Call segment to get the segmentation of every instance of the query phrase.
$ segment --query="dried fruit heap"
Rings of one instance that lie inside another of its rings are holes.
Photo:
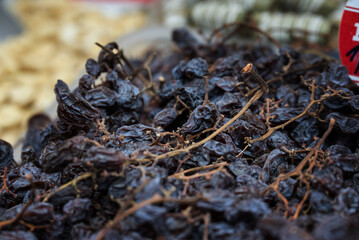
[[[59,80],[55,87],[58,104],[58,119],[52,123],[45,115],[37,115],[30,120],[22,152],[22,166],[12,164],[12,147],[5,142],[0,142],[0,165],[3,179],[0,200],[0,239],[10,239],[15,236],[19,239],[141,239],[260,239],[355,239],[359,232],[359,194],[359,90],[349,79],[345,68],[333,60],[314,54],[299,52],[276,44],[278,49],[260,44],[241,46],[226,43],[226,37],[213,39],[203,44],[183,29],[174,31],[173,39],[179,49],[175,53],[164,57],[149,54],[145,60],[129,61],[114,42],[102,47],[97,61],[89,59],[86,64],[87,74],[80,78],[78,88],[71,92],[66,84]]]

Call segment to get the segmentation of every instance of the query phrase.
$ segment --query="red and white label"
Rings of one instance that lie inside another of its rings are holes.
[[[344,10],[340,25],[339,34],[339,51],[342,64],[346,66],[349,72],[349,76],[355,83],[359,85],[359,0],[349,0]]]

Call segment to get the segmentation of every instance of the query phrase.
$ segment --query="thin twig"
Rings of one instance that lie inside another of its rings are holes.
[[[193,155],[191,154],[187,156],[184,160],[180,161],[175,172],[176,173],[178,173],[180,170],[183,164],[184,163],[190,159],[191,159]]]
[[[119,211],[116,215],[114,219],[105,226],[98,234],[95,240],[99,240],[103,239],[108,231],[119,223],[124,219],[138,210],[148,205],[153,204],[167,202],[172,202],[186,204],[193,204],[199,201],[201,199],[197,198],[177,199],[173,198],[163,197],[156,193],[150,198],[134,205],[134,206],[128,209],[123,212]]]
[[[307,164],[315,153],[320,147],[324,142],[331,132],[335,124],[335,119],[331,118],[330,121],[329,126],[327,130],[324,134],[322,138],[318,142],[306,156],[297,166],[296,168],[288,173],[285,174],[281,174],[277,177],[276,181],[269,185],[268,187],[264,192],[264,194],[268,192],[268,191],[272,189],[277,193],[278,197],[282,200],[285,205],[286,209],[286,213],[287,213],[289,209],[289,205],[287,199],[282,195],[278,189],[280,182],[294,176],[302,176],[303,178],[303,174],[302,170]],[[304,197],[304,201],[302,201],[303,203],[298,205],[297,210],[293,217],[294,218],[298,217],[301,208],[308,196],[307,193]]]
[[[115,53],[106,47],[102,45],[101,44],[96,42],[95,44],[100,47],[100,48],[104,50],[112,55],[117,58],[118,63],[121,65],[122,69],[125,73],[127,76],[126,70],[123,65],[122,66],[121,60],[123,60],[127,66],[132,70],[130,71],[134,71],[136,70],[135,68],[123,53],[123,52],[122,48],[121,50],[115,49],[119,52]],[[144,82],[147,82],[147,80],[140,72],[138,75],[140,79]]]
[[[131,74],[130,79],[134,79],[142,70],[145,70],[150,67],[148,66],[153,59],[156,54],[154,53],[156,52],[152,52],[143,63],[140,67],[134,70],[133,71]],[[147,82],[147,85],[152,84]],[[151,72],[150,70],[149,72]]]
[[[313,105],[321,102],[328,98],[338,95],[339,92],[335,92],[331,94],[324,94],[320,99],[316,100],[312,100],[308,105],[303,112],[296,116],[292,118],[286,122],[280,125],[273,127],[270,128],[267,133],[258,138],[250,140],[249,141],[250,144],[252,144],[256,142],[261,141],[267,138],[275,131],[279,129],[283,128],[291,123],[307,114],[309,110]]]
[[[3,177],[2,175],[3,181],[3,186],[0,190],[0,194],[3,192],[1,191],[5,191],[4,190],[9,193],[15,197],[16,197],[16,194],[9,190],[7,184],[7,169],[9,168],[5,167],[4,170]]]
[[[161,160],[178,155],[182,153],[189,153],[190,150],[197,148],[201,146],[218,135],[220,133],[223,131],[241,116],[242,116],[251,105],[260,98],[263,94],[262,90],[260,90],[256,92],[256,93],[238,113],[231,119],[225,124],[210,135],[204,139],[189,146],[183,149],[180,149],[172,151],[159,155],[152,157],[154,158],[134,160],[137,161],[157,161]]]
[[[176,102],[180,102],[190,113],[191,115],[192,111],[191,108],[184,102],[183,101],[177,94],[176,98]]]
[[[210,213],[206,213],[208,214],[205,214],[203,218],[204,222],[203,237],[202,239],[204,240],[208,240],[209,238],[208,231],[210,219]]]
[[[111,135],[110,131],[109,133],[108,130],[106,128],[105,124],[104,123],[105,119],[104,119],[101,121],[100,122],[97,118],[96,123],[97,127],[106,135]]]
[[[43,202],[47,202],[49,198],[55,194],[56,193],[68,187],[69,186],[73,185],[76,190],[76,185],[78,181],[94,176],[94,174],[93,172],[89,172],[84,174],[83,174],[63,185],[51,192],[46,195],[42,201]]]
[[[190,136],[187,138],[186,139],[190,141],[196,138],[197,138],[203,134],[211,131],[216,131],[218,128],[218,126],[223,119],[224,117],[225,116],[221,114],[218,118],[216,122],[213,127],[206,129],[194,135]]]
[[[302,200],[301,201],[298,205],[294,214],[291,218],[292,220],[296,220],[297,219],[299,215],[301,210],[302,210],[303,205],[308,198],[309,197],[310,189],[310,184],[307,180],[306,181],[304,177],[302,180],[302,183],[303,181],[306,185],[306,192]]]
[[[263,35],[276,45],[276,47],[280,49],[281,48],[281,44],[268,33],[267,32],[262,30],[258,27],[255,25],[243,22],[237,22],[228,23],[219,28],[214,30],[210,38],[211,39],[213,39],[215,35],[216,35],[220,32],[232,26],[236,26],[236,28],[224,38],[222,38],[224,39],[213,47],[217,47],[224,44],[226,41],[232,37],[234,33],[235,33],[241,28],[245,28],[253,30]]]
[[[242,69],[243,74],[247,74],[252,76],[256,81],[259,85],[263,92],[266,94],[270,91],[269,90],[267,83],[264,80],[258,73],[253,70],[253,64],[249,63]]]
[[[209,88],[208,77],[206,76],[203,77],[205,84],[206,88],[205,97],[203,103],[203,105],[207,105],[209,101],[208,95],[209,93]]]
[[[30,174],[29,174],[25,177],[30,181],[31,189],[31,193],[30,197],[24,206],[21,210],[14,218],[0,222],[0,230],[5,226],[12,224],[16,222],[21,218],[23,214],[26,210],[33,202],[35,198],[35,191],[34,184],[32,178]]]
[[[266,81],[267,86],[268,85],[271,83],[281,80],[283,80],[284,77],[292,74],[298,72],[305,71],[313,69],[320,67],[328,66],[327,65],[327,63],[318,63],[320,64],[311,65],[307,67],[299,68],[291,70],[286,71],[275,77]],[[258,86],[248,91],[245,95],[246,97],[250,96],[261,87],[259,86]]]
[[[181,142],[181,145],[184,145],[185,143],[185,141],[182,136],[177,133],[173,132],[162,132],[164,133],[160,133],[160,134],[154,142],[149,145],[150,146],[152,146],[158,143],[162,137],[164,137],[168,135],[172,135],[178,138],[179,142]]]
[[[168,178],[174,178],[184,180],[188,180],[200,177],[206,177],[210,176],[215,173],[221,171],[225,166],[229,166],[227,162],[222,162],[220,163],[214,164],[197,167],[185,170],[181,172],[168,176]],[[213,169],[211,168],[217,168],[213,170],[208,172],[202,173],[196,173],[193,175],[189,176],[185,176],[186,173],[197,171],[201,171],[209,169]]]

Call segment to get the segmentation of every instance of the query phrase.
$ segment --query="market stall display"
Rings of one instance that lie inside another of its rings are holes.
[[[30,119],[22,151],[22,166],[14,166],[11,145],[0,141],[2,176],[2,184],[0,224],[0,238],[16,236],[32,239],[244,239],[355,239],[359,234],[359,197],[358,146],[359,118],[359,89],[349,78],[346,68],[329,56],[295,50],[282,45],[263,31],[251,27],[254,32],[262,34],[269,39],[269,43],[253,42],[244,45],[229,42],[231,34],[220,34],[224,29],[219,29],[208,39],[198,39],[184,29],[176,29],[171,36],[177,48],[170,55],[150,52],[142,59],[130,60],[114,41],[106,45],[96,43],[100,51],[97,59],[88,59],[85,65],[86,73],[79,80],[77,88],[72,92],[64,81],[58,80],[55,86],[58,117],[54,122],[44,115],[36,115]],[[236,25],[232,25],[231,31],[237,32]]]

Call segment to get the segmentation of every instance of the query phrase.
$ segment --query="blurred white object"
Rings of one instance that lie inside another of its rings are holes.
[[[319,41],[321,36],[325,35],[330,33],[332,25],[330,21],[323,17],[318,15],[308,13],[296,14],[291,13],[269,12],[263,12],[257,14],[256,18],[259,26],[262,30],[270,32],[273,37],[279,40],[284,41],[290,41],[290,35],[301,37],[303,33],[308,34],[308,42],[315,42]]]
[[[237,20],[240,20],[244,13],[246,9],[245,5],[240,4],[242,3],[231,1],[216,2],[214,1],[209,1],[207,2],[200,2],[195,5],[192,10],[191,15],[192,20],[197,26],[207,28],[216,28],[226,23],[233,22]]]
[[[164,25],[172,28],[185,26],[187,23],[187,10],[188,4],[187,0],[164,0],[162,1],[163,21]]]

